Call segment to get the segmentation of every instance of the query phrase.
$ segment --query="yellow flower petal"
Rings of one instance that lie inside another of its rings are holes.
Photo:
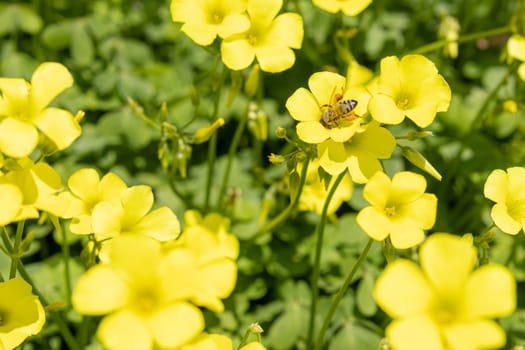
[[[368,107],[371,114],[373,118],[377,121],[381,123],[395,125],[401,123],[404,119],[405,115],[396,105],[392,97],[386,95],[380,94],[376,94],[371,97]]]
[[[443,330],[444,337],[451,350],[467,350],[490,349],[499,349],[505,345],[505,334],[503,330],[496,322],[489,320],[480,320],[466,323],[455,324]]]
[[[450,295],[456,297],[459,292],[464,286],[476,262],[476,250],[469,241],[465,240],[460,237],[444,233],[430,235],[420,248],[420,259],[422,267],[434,288],[444,295]]]
[[[390,178],[382,171],[378,171],[373,175],[365,186],[363,190],[363,196],[368,202],[374,206],[379,208],[383,208],[386,206],[392,186]]]
[[[323,142],[329,138],[329,131],[325,128],[319,122],[315,121],[309,121],[305,122],[301,122],[297,124],[296,129],[298,137],[305,142],[313,144],[318,144]]]
[[[31,91],[30,98],[31,108],[33,116],[37,115],[62,92],[73,85],[73,79],[70,73],[66,67],[59,63],[51,62],[46,62],[37,67],[32,76],[31,83]]]
[[[218,29],[218,35],[222,38],[227,38],[233,35],[238,34],[244,32],[250,28],[250,22],[247,16],[243,14],[232,14],[225,17],[222,23],[218,26],[217,31]]]
[[[136,185],[124,190],[121,196],[121,201],[124,212],[122,219],[122,227],[129,228],[137,223],[139,219],[140,219],[146,215],[153,205],[154,199],[152,190],[150,186],[142,185]]]
[[[0,226],[4,226],[8,224],[14,220],[21,209],[23,201],[23,197],[20,190],[16,185],[5,183],[0,185]]]
[[[7,117],[25,113],[26,111],[30,87],[24,79],[12,78],[0,78],[0,91],[2,96],[0,98],[0,116]]]
[[[333,72],[317,72],[312,74],[310,78],[308,83],[310,90],[316,99],[319,106],[327,105],[331,105],[333,103],[332,99],[335,93],[342,93],[344,89],[345,85],[345,77]]]
[[[207,46],[213,43],[217,35],[217,31],[215,27],[201,22],[197,23],[186,23],[181,27],[181,31],[183,32],[190,38],[198,44],[202,46]]]
[[[390,236],[392,244],[395,248],[400,249],[405,249],[413,247],[417,245],[422,242],[425,237],[424,232],[421,228],[415,226],[412,220],[407,218],[408,219],[393,221],[390,227]]]
[[[123,214],[123,210],[121,206],[117,204],[113,204],[109,202],[99,202],[94,208],[91,215],[92,219],[92,225],[93,233],[102,236],[102,238],[115,237],[119,235],[122,229],[121,218]]]
[[[256,27],[263,28],[268,27],[271,23],[280,10],[282,6],[283,2],[282,0],[250,0],[248,2],[247,11],[249,15],[252,22],[254,22]]]
[[[153,339],[144,321],[135,314],[127,310],[122,310],[105,317],[101,322],[97,330],[97,337],[106,349],[116,349],[137,350],[152,349],[153,345]]]
[[[373,207],[365,207],[357,214],[356,220],[359,225],[366,233],[370,237],[378,241],[382,241],[389,235],[390,231],[390,222],[383,212]]]
[[[412,350],[419,350],[423,349],[428,350],[444,350],[446,349],[442,344],[439,330],[433,322],[428,317],[421,316],[412,317],[393,321],[386,329],[386,335],[393,349]]]
[[[491,172],[486,181],[484,187],[484,196],[489,199],[498,203],[504,203],[506,199],[506,195],[508,190],[508,180],[507,173],[500,169],[496,169]]]
[[[392,179],[392,187],[390,195],[391,200],[398,203],[406,203],[411,202],[417,199],[425,192],[426,186],[426,180],[422,175],[415,173],[407,171],[403,171],[395,174]]]
[[[56,108],[48,108],[44,110],[34,118],[34,123],[39,129],[42,132],[54,143],[58,150],[63,150],[74,142],[81,134],[81,129],[78,123],[74,119],[73,115],[68,111]]]
[[[72,295],[72,303],[75,310],[81,314],[92,315],[100,315],[110,313],[120,308],[127,303],[129,295],[128,287],[121,278],[112,270],[103,266],[94,266],[78,279]]]
[[[221,44],[221,56],[224,63],[228,68],[235,70],[241,70],[248,67],[252,63],[255,58],[255,51],[248,41],[244,39],[237,40],[223,40]]]
[[[403,206],[401,215],[406,216],[412,218],[413,222],[417,224],[421,228],[427,230],[432,228],[435,222],[438,202],[436,196],[428,193],[424,193],[416,200]]]
[[[259,342],[253,341],[243,346],[240,350],[266,350],[266,348]]]
[[[327,172],[331,175],[335,176],[339,174],[344,171],[347,167],[346,161],[347,157],[343,144],[335,142],[331,140],[327,140],[317,145],[317,152],[320,166]]]
[[[508,209],[506,205],[498,203],[494,205],[491,211],[491,216],[494,222],[497,226],[500,229],[504,232],[508,234],[515,235],[519,233],[522,228],[522,224],[509,215]]]
[[[284,13],[284,14],[277,16],[273,22],[266,36],[266,40],[273,45],[289,47],[291,48],[300,49],[302,44],[304,31],[303,30],[303,21],[301,16],[296,13]]]
[[[388,265],[380,275],[377,280],[373,292],[373,297],[381,308],[390,316],[394,318],[399,317],[406,317],[424,313],[431,303],[432,297],[432,288],[418,266],[409,260],[399,259]]]
[[[516,282],[511,272],[503,266],[493,264],[491,265],[484,265],[473,272],[468,281],[466,287],[466,295],[465,299],[466,307],[466,313],[475,318],[477,317],[492,318],[507,316],[511,314],[516,308]]]
[[[231,294],[235,286],[237,279],[237,266],[234,260],[224,258],[209,264],[200,269],[201,277],[203,284],[201,291],[216,298],[224,299]],[[220,313],[223,310],[212,310]]]
[[[156,313],[152,317],[148,319],[148,328],[152,331],[155,341],[160,348],[169,348],[174,349],[184,344],[202,332],[204,328],[204,319],[199,309],[189,303],[183,302],[179,302],[163,308]]]
[[[360,149],[355,150],[347,150],[347,158],[346,163],[351,177],[353,182],[362,184],[367,183],[372,176],[376,173],[382,171],[382,167],[380,162],[374,155],[369,152],[363,151]]]
[[[300,121],[320,121],[321,112],[319,107],[314,97],[311,92],[304,88],[299,88],[287,99],[286,103],[286,107],[293,119]]]
[[[29,156],[36,146],[38,141],[38,133],[36,128],[32,124],[10,117],[8,117],[0,121],[0,151],[10,157],[19,158]]]
[[[288,47],[275,45],[272,43],[271,45],[267,45],[255,47],[255,55],[260,65],[261,70],[272,73],[276,73],[281,72],[288,69],[294,65],[295,61],[295,55],[292,49]]]
[[[525,61],[525,37],[515,34],[508,39],[507,44],[507,49],[509,56],[510,56],[517,59],[521,61]]]
[[[162,207],[151,212],[146,215],[135,225],[131,229],[126,231],[126,233],[142,234],[153,238],[160,241],[168,241],[176,238],[180,232],[180,225],[178,219],[171,209],[167,207]]]

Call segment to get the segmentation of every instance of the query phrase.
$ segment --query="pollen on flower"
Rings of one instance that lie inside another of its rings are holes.
[[[248,34],[246,38],[250,45],[255,46],[257,45],[258,40],[256,35],[254,34]]]
[[[409,100],[407,97],[403,97],[398,99],[397,98],[396,105],[399,109],[404,110],[408,109],[409,104]]]
[[[389,206],[391,207],[386,207],[384,210],[385,215],[389,217],[391,217],[395,216],[396,212],[396,210],[395,206]]]
[[[458,315],[458,311],[457,302],[450,300],[439,300],[432,308],[431,313],[432,317],[436,323],[444,326],[453,322],[457,321]]]
[[[144,289],[137,292],[135,296],[135,305],[137,311],[143,314],[147,314],[152,312],[156,310],[159,303],[159,299],[154,290],[148,289]]]
[[[214,12],[211,17],[211,22],[217,24],[223,23],[222,22],[224,18],[223,14],[219,12]]]

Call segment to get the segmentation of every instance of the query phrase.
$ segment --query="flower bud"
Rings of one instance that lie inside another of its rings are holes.
[[[414,149],[410,147],[406,146],[401,146],[402,151],[402,155],[411,163],[422,170],[426,172],[441,182],[442,177],[441,175],[423,155]]]
[[[281,139],[283,139],[285,138],[287,133],[286,134],[286,129],[282,127],[277,127],[275,132],[277,137]]]
[[[214,122],[210,125],[206,127],[198,129],[195,133],[193,139],[193,143],[196,144],[200,144],[205,142],[208,141],[215,131],[225,123],[223,118],[219,118]]]

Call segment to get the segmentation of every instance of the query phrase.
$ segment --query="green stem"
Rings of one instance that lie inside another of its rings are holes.
[[[22,240],[22,236],[25,224],[24,220],[18,222],[16,231],[15,236],[14,244],[13,245],[11,254],[11,262],[9,278],[10,279],[14,278],[16,276],[17,262],[19,259],[21,253],[20,251],[20,247]]]
[[[61,225],[57,217],[51,217],[52,222],[58,232],[62,238],[62,255],[64,267],[64,283],[68,306],[69,308],[71,301],[70,302],[72,290],[71,292],[70,264],[69,266],[70,256],[70,248],[67,235],[65,230],[63,230]]]
[[[243,116],[237,126],[231,143],[229,148],[227,162],[222,181],[217,202],[217,210],[223,210],[224,208],[225,196],[227,188],[232,165],[236,152],[246,125],[248,109],[248,106]]]
[[[307,174],[307,170],[310,160],[308,156],[305,161],[301,172],[299,185],[296,193],[292,200],[286,209],[268,223],[261,228],[256,232],[255,237],[257,237],[265,233],[270,231],[277,226],[286,219],[295,208],[299,201],[300,197],[302,193],[302,190],[306,181]]]
[[[307,339],[307,349],[312,349],[315,319],[319,294],[318,282],[320,275],[321,256],[324,232],[324,228],[326,223],[328,207],[332,198],[335,193],[338,186],[346,174],[344,170],[336,179],[330,189],[323,206],[320,220],[316,228],[316,233],[317,239],[311,283],[311,300]]]
[[[208,169],[206,183],[206,189],[204,207],[204,213],[208,210],[210,202],[211,193],[215,171],[215,167],[217,144],[218,137],[216,132],[211,137],[208,144]],[[212,122],[216,120],[218,117],[221,96],[224,80],[227,70],[223,65],[222,68],[222,72],[220,76],[217,89],[214,93],[215,93],[215,97],[213,109],[213,113],[211,119]]]
[[[445,39],[436,41],[420,47],[410,52],[412,54],[421,54],[433,51],[445,46],[451,43],[462,43],[471,41],[483,38],[507,33],[511,31],[511,28],[508,24],[507,26],[501,27],[479,32],[464,35],[460,36],[457,40],[449,40]]]
[[[360,255],[358,259],[353,266],[351,270],[347,276],[343,284],[338,291],[333,300],[331,304],[328,312],[325,317],[324,322],[320,331],[317,338],[315,345],[314,350],[319,350],[322,346],[325,334],[328,328],[338,306],[340,302],[344,296],[358,269],[361,265],[365,259],[371,247],[374,240],[370,238],[367,243]]]

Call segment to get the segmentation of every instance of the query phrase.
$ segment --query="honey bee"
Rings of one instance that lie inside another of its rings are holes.
[[[323,123],[326,127],[330,127],[339,126],[339,122],[343,120],[346,121],[351,121],[359,117],[359,116],[351,112],[356,108],[358,101],[351,99],[347,99],[343,100],[343,94],[336,92],[338,93],[333,93],[330,102],[333,100],[335,103],[334,105],[330,104],[325,104],[321,106],[322,114],[321,118]]]

